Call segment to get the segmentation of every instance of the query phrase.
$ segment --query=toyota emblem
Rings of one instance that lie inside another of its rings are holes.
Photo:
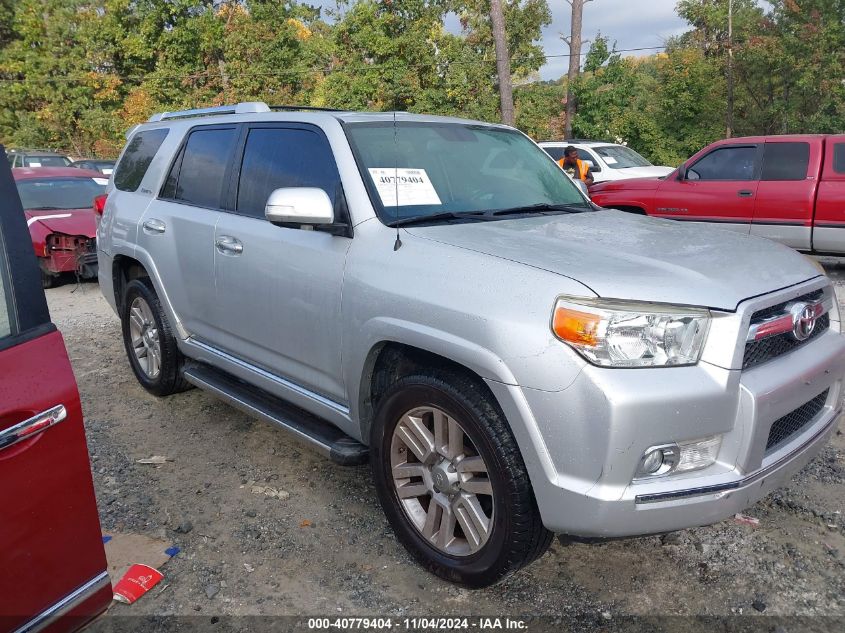
[[[813,332],[816,324],[818,306],[804,303],[797,303],[791,307],[790,311],[792,315],[793,325],[792,333],[796,340],[803,341],[809,338]]]

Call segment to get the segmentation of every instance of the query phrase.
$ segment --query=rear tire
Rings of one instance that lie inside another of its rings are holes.
[[[182,367],[184,358],[179,351],[166,316],[149,278],[139,278],[131,281],[125,287],[121,315],[124,346],[132,369],[139,383],[149,392],[158,396],[164,396],[190,389],[191,385],[182,376]]]
[[[371,460],[376,486],[382,507],[399,540],[423,567],[444,579],[474,588],[488,587],[543,555],[554,537],[543,525],[521,453],[502,412],[482,383],[470,376],[452,371],[426,371],[396,381],[379,401],[371,435]]]

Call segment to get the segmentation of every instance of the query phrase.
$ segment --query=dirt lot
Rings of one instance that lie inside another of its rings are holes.
[[[140,533],[180,546],[183,552],[162,567],[167,579],[133,606],[115,605],[109,615],[192,615],[207,623],[228,615],[493,615],[560,616],[563,622],[611,622],[628,615],[845,615],[845,440],[840,429],[832,443],[788,487],[751,508],[748,514],[759,519],[758,528],[729,521],[712,526],[656,537],[594,545],[555,545],[538,563],[493,588],[476,592],[454,587],[418,569],[395,540],[378,505],[367,467],[338,467],[266,423],[255,421],[196,389],[164,400],[149,395],[136,383],[123,353],[118,322],[93,284],[71,284],[47,291],[53,318],[65,336],[81,391],[96,487],[104,533]],[[845,264],[825,262],[839,286],[845,285]],[[136,460],[154,455],[173,459],[160,466],[137,464]],[[264,486],[283,491],[282,498],[267,496]]]

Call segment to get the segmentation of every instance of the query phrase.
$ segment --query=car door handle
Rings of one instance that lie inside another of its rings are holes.
[[[20,442],[28,439],[46,430],[65,419],[67,416],[66,408],[62,405],[57,405],[45,411],[0,432],[0,451]]]
[[[166,229],[166,224],[162,221],[158,219],[152,218],[143,223],[143,228],[144,232],[151,235],[154,234],[161,234],[165,233]]]
[[[237,239],[231,236],[221,236],[215,240],[215,245],[218,251],[223,254],[233,256],[240,255],[243,251],[243,244]]]
[[[739,190],[738,192],[738,196],[741,197],[753,197],[754,193],[752,190]]]

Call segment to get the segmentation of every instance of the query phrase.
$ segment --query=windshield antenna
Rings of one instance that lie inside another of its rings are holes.
[[[399,220],[399,199],[398,176],[398,146],[395,101],[394,100],[393,119],[394,145],[394,177],[395,197],[396,219]],[[400,250],[402,243],[400,236],[400,228],[397,224],[396,229],[396,239],[393,248],[394,252]]]

